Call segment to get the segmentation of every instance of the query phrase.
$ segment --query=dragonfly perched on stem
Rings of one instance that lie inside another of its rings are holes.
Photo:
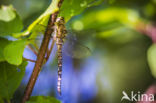
[[[55,23],[56,27],[54,31],[53,40],[57,41],[56,42],[57,48],[58,52],[57,50],[58,62],[58,76],[57,89],[60,95],[61,95],[61,81],[62,77],[61,79],[62,75],[62,47],[64,40],[65,37],[67,33],[67,31],[65,27],[65,23],[64,18],[60,17],[58,19],[57,17],[56,24]]]
[[[54,33],[52,33],[52,36],[51,36],[53,40],[50,48],[47,52],[47,56],[45,58],[47,61],[49,57],[51,52],[54,45],[55,42],[57,46],[57,51],[58,67],[58,74],[57,89],[58,92],[61,96],[61,87],[62,71],[62,49],[64,42],[65,38],[67,37],[68,31],[66,30],[64,18],[62,17],[58,17],[55,23],[54,29]],[[69,40],[67,40],[67,45],[70,45],[66,47],[67,51],[67,55],[69,55],[73,58],[82,58],[90,55],[90,49],[85,46],[82,45],[78,43],[73,42],[77,40],[69,38]],[[30,45],[29,48],[36,54],[37,54]],[[42,38],[38,38],[36,39],[40,39]],[[48,29],[53,29],[51,28],[50,28]],[[33,61],[32,59],[31,61]]]

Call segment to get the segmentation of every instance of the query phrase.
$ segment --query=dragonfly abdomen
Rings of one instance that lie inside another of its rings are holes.
[[[57,49],[59,50],[57,51],[57,56],[58,56],[58,82],[57,82],[57,90],[60,95],[61,95],[61,79],[62,79],[62,42],[61,42],[62,40],[59,37],[58,40],[57,40],[58,42],[55,43],[57,44]],[[59,42],[59,41],[61,41]]]

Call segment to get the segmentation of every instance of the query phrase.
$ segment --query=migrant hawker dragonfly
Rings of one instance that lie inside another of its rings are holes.
[[[89,56],[90,54],[91,53],[89,48],[83,45],[79,44],[75,38],[75,36],[71,36],[71,32],[67,31],[65,26],[65,22],[63,17],[58,17],[55,24],[54,31],[51,36],[51,38],[56,44],[57,48],[57,52],[58,66],[58,73],[57,90],[58,92],[61,96],[61,87],[62,71],[62,52],[66,52],[67,55],[72,57],[73,58],[80,58],[78,59]],[[65,40],[66,40],[66,44],[68,45],[63,51],[62,49],[63,45]],[[43,38],[38,37],[40,38],[35,38],[35,40],[39,40]],[[49,29],[51,29],[50,27]],[[31,38],[30,40],[32,40]]]

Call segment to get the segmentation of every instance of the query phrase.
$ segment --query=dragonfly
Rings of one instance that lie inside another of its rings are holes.
[[[58,62],[58,75],[57,90],[58,92],[61,96],[61,86],[62,72],[62,47],[64,40],[64,39],[66,36],[67,31],[65,27],[65,22],[63,17],[59,17],[58,19],[57,17],[56,24],[55,22],[56,28],[54,30],[53,40],[57,41],[56,42],[57,48],[58,52],[57,50]]]
[[[77,42],[74,41],[76,41],[76,37],[72,36],[69,35],[71,35],[71,32],[68,31],[65,26],[65,21],[63,17],[58,17],[56,20],[54,28],[54,32],[51,35],[51,39],[52,37],[53,41],[55,41],[57,48],[57,53],[58,67],[58,71],[57,86],[57,90],[60,95],[61,95],[61,88],[62,72],[62,60],[63,62],[62,57],[63,59],[62,55],[63,49],[62,50],[65,41],[67,37],[67,45],[68,45],[66,49],[66,53],[67,55],[72,57],[73,58],[78,58],[78,59],[86,57],[90,55],[91,53],[90,49],[87,47]],[[36,39],[40,39],[42,38],[38,38]],[[49,29],[51,29],[50,27]],[[68,34],[69,36],[67,36]]]

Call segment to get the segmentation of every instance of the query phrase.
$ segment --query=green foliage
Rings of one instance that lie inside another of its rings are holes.
[[[28,103],[61,103],[61,102],[54,98],[46,96],[47,97],[43,96],[37,96],[35,97],[31,97],[29,101],[25,102]]]
[[[84,0],[86,1],[82,0],[65,0],[62,5],[61,8],[59,16],[63,16],[65,18],[66,22],[72,17],[79,14],[85,9],[88,7],[94,6],[100,4],[102,0]],[[45,27],[43,30],[43,27],[38,25],[47,25],[50,14],[51,14],[58,11],[59,9],[57,5],[58,5],[59,0],[53,0],[50,5],[45,12],[32,23],[24,32],[20,33],[14,35],[14,37],[19,37],[31,34],[32,35],[28,38],[32,39],[30,38],[34,38],[40,33],[38,32],[42,32],[45,31]],[[69,3],[70,1],[70,5]]]
[[[4,56],[3,51],[6,45],[7,45],[11,42],[6,39],[2,38],[0,38],[0,62],[5,61],[5,60]]]
[[[49,6],[46,11],[42,14],[30,25],[29,26],[24,32],[16,34],[14,34],[14,37],[18,37],[28,35],[31,33],[31,36],[28,38],[35,38],[38,34],[38,32],[43,32],[44,30],[40,28],[42,27],[38,25],[47,25],[48,20],[50,16],[50,14],[51,14],[58,11],[59,9],[57,5],[58,5],[59,0],[53,0],[53,1]]]
[[[105,0],[64,0],[63,4],[61,8],[58,16],[62,16],[65,18],[66,22],[70,21],[72,28],[77,32],[81,32],[78,34],[83,34],[84,42],[88,42],[88,38],[95,37],[90,42],[92,43],[100,59],[107,59],[107,56],[109,56],[110,69],[111,73],[107,75],[118,76],[122,74],[126,74],[126,68],[128,67],[130,74],[135,74],[137,78],[141,75],[140,69],[136,70],[140,65],[139,63],[141,62],[141,69],[146,66],[144,61],[142,64],[142,60],[145,60],[144,56],[136,53],[145,47],[138,47],[134,44],[128,46],[126,43],[135,39],[139,37],[138,36],[135,30],[138,25],[138,22],[145,22],[139,14],[137,10],[125,7],[120,7],[116,6],[112,7],[105,6],[105,4],[94,8],[90,8],[92,6],[96,6],[102,3]],[[29,42],[34,43],[33,39],[39,35],[39,32],[44,32],[46,27],[42,27],[47,25],[48,20],[51,14],[58,11],[59,9],[57,5],[60,0],[53,0],[49,6],[46,11],[39,16],[31,25],[29,25],[27,29],[22,32],[21,31],[23,27],[22,22],[19,16],[15,10],[12,6],[2,6],[0,9],[0,36],[12,36],[16,38],[20,38],[20,40],[14,41],[10,41],[4,38],[0,38],[0,95],[0,103],[3,103],[3,99],[7,100],[11,99],[15,91],[18,87],[24,74],[26,63],[22,63],[23,53],[25,47]],[[156,67],[155,60],[156,46],[152,45],[148,52],[148,60],[152,73],[156,78]],[[39,96],[33,97],[26,103],[60,103],[59,101],[50,97]],[[144,10],[146,13],[146,15],[153,16],[155,11],[153,3],[144,7],[148,10]],[[107,50],[105,49],[113,49],[106,52],[111,54],[103,56],[102,54]],[[110,4],[114,4],[116,0],[108,0]],[[121,83],[120,81],[121,79],[117,80],[116,77],[113,81]],[[31,15],[25,17],[22,14],[23,18],[30,19]],[[22,36],[29,38],[21,40]],[[72,16],[80,15],[76,17],[71,20]],[[140,41],[136,39],[138,45]],[[89,33],[85,33],[84,31],[89,31]],[[25,5],[26,2],[21,2]],[[33,5],[36,6],[36,1]],[[29,10],[26,8],[28,14]],[[125,45],[122,47],[121,43]],[[107,61],[104,61],[106,64],[107,66]],[[94,33],[96,35],[90,35]],[[100,49],[98,52],[98,46]],[[78,56],[80,52],[77,52]],[[117,67],[119,69],[113,69]],[[119,90],[118,88],[113,90]],[[35,12],[33,15],[36,15]],[[128,79],[125,81],[129,81]],[[134,0],[130,1],[133,2]],[[87,10],[84,9],[88,8]],[[75,50],[74,49],[71,53]],[[124,53],[127,52],[127,54]]]
[[[149,48],[148,52],[147,56],[148,54],[148,62],[152,73],[155,78],[156,78],[156,44],[154,44]]]
[[[4,103],[3,99],[0,97],[0,103]]]
[[[1,44],[0,49],[0,62],[5,61],[6,61],[11,64],[16,65],[20,65],[22,62],[22,60],[24,49],[27,43],[27,41],[23,39],[24,40],[10,41],[4,38],[0,38],[0,46]]]
[[[17,40],[15,41],[10,41],[6,39],[2,38],[0,38],[0,44],[2,45],[0,48],[0,67],[1,65],[0,72],[0,98],[1,96],[3,100],[4,99],[8,100],[12,98],[13,94],[19,85],[24,74],[26,63],[22,63],[23,53],[25,47],[28,43],[30,39],[35,37],[40,33],[38,32],[42,32],[46,29],[39,25],[47,25],[48,20],[50,15],[51,14],[58,11],[59,10],[58,5],[59,0],[52,0],[52,2],[45,12],[34,21],[26,30],[21,33],[20,33],[23,27],[22,22],[19,16],[16,12],[14,8],[11,6],[2,6],[0,9],[0,36],[12,36],[16,38],[19,38],[25,36],[30,35],[28,39]],[[61,11],[59,15],[65,17],[66,22],[67,21],[72,17],[81,13],[85,8],[97,5],[103,1],[103,0],[79,0],[74,0],[73,2],[70,0],[65,0],[65,1],[62,6]],[[36,97],[32,97],[28,103],[60,103],[59,101],[55,99],[50,97],[45,97],[40,96]],[[69,4],[70,1],[70,6]]]
[[[139,35],[135,35],[140,33],[138,33],[132,29],[126,28],[128,27],[120,26],[117,28],[117,27],[113,29],[113,27],[111,30],[107,30],[103,31],[97,33],[96,37],[99,38],[107,40],[112,43],[119,44],[124,44],[139,38],[141,36]]]
[[[83,13],[83,10],[89,7],[93,6],[98,5],[103,1],[105,0],[65,0],[63,3],[63,4],[60,11],[60,16],[64,17],[67,22],[71,17],[72,17],[81,13],[82,11]]]
[[[103,9],[96,9],[94,8],[85,12],[84,13],[83,15],[78,17],[79,18],[75,18],[77,19],[73,21],[72,22],[71,26],[72,24],[73,29],[80,31],[81,30],[91,29],[104,30],[111,30],[115,28],[118,28],[120,26],[127,26],[129,28],[135,28],[135,27],[138,23],[139,22],[143,20],[139,17],[138,11],[137,13],[135,10],[131,9],[115,7],[106,8],[100,7]],[[92,17],[94,18],[91,18]]]
[[[3,52],[5,60],[9,61],[8,62],[8,63],[16,65],[20,65],[22,62],[22,60],[24,49],[27,43],[27,41],[23,39],[23,40],[12,41],[11,43],[10,43],[5,47]]]
[[[53,0],[52,2],[44,13],[39,16],[28,28],[26,31],[26,34],[21,34],[23,35],[27,35],[31,33],[30,39],[31,38],[33,38],[37,36],[38,32],[43,32],[43,28],[42,30],[40,25],[39,27],[39,23],[41,25],[47,25],[49,17],[50,17],[50,13],[51,14],[58,11],[59,9],[57,5],[58,5],[59,0]]]
[[[1,13],[0,18],[0,20],[5,21],[5,22],[13,20],[16,16],[15,12],[14,11],[12,6],[6,7],[8,6],[2,6],[0,10],[0,15]]]
[[[22,22],[19,16],[13,8],[12,6],[2,6],[0,9],[0,36],[8,35],[12,35],[14,33],[20,32],[22,30],[23,26]]]
[[[0,71],[0,97],[7,100],[11,99],[15,91],[18,87],[19,86],[21,81],[23,77],[25,72],[25,68],[27,64],[27,62],[24,62],[19,66],[12,65],[6,62],[0,62],[0,68],[1,66]]]
[[[86,35],[88,34],[94,36],[95,38],[108,40],[110,42],[119,44],[123,44],[131,41],[138,38],[141,35],[136,35],[136,33],[139,34],[136,31],[136,27],[137,27],[139,22],[143,22],[143,20],[140,16],[138,12],[136,10],[132,9],[117,7],[104,7],[104,5],[102,5],[101,4],[100,9],[98,5],[98,7],[91,8],[86,10],[83,14],[78,16],[70,21],[69,24],[79,35],[83,36],[83,34]],[[81,33],[81,32],[89,31],[89,33]]]

